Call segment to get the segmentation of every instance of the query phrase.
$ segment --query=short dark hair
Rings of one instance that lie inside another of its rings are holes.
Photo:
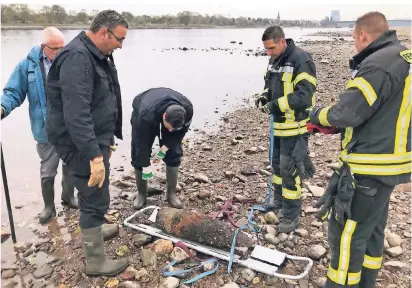
[[[271,26],[267,28],[266,29],[263,34],[262,39],[262,41],[273,40],[274,42],[278,42],[280,40],[285,38],[285,35],[283,29],[279,26]]]
[[[358,18],[357,19],[355,23],[355,30],[359,33],[360,31],[364,31],[368,33],[372,34],[376,36],[379,36],[386,31],[389,30],[389,25],[385,15],[380,12],[374,11],[376,12],[370,12],[363,15]]]
[[[167,108],[165,112],[166,114],[166,118],[165,120],[175,129],[181,128],[184,124],[185,123],[186,113],[185,109],[181,106],[176,104],[173,104]]]
[[[104,11],[99,12],[93,19],[89,30],[94,33],[96,33],[102,28],[113,29],[120,25],[125,26],[123,27],[128,28],[128,23],[125,17],[113,10],[102,10]]]

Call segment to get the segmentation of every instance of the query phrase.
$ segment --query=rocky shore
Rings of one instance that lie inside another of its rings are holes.
[[[123,273],[115,278],[99,277],[89,278],[82,272],[84,265],[78,225],[78,212],[66,210],[49,226],[49,232],[38,233],[40,240],[15,244],[16,262],[12,263],[2,258],[2,287],[61,287],[176,288],[182,279],[162,276],[162,270],[172,260],[179,260],[186,264],[193,262],[186,253],[168,241],[155,239],[122,226],[118,237],[106,242],[106,251],[110,258],[129,257],[130,267]],[[249,107],[222,116],[219,130],[210,134],[200,131],[184,145],[185,156],[180,169],[179,196],[187,207],[204,214],[220,211],[225,200],[232,195],[236,198],[234,220],[237,225],[245,224],[251,204],[240,201],[246,198],[254,198],[256,204],[264,204],[270,170],[268,169],[269,117],[256,109],[250,103]],[[236,265],[231,274],[227,275],[227,262],[221,261],[217,272],[196,282],[192,287],[210,288],[219,287],[231,288],[242,287],[322,287],[325,280],[330,254],[327,242],[327,223],[316,222],[315,215],[316,210],[312,206],[323,193],[339,153],[339,136],[314,135],[310,137],[310,155],[317,170],[315,177],[303,184],[303,208],[299,229],[288,235],[277,232],[278,215],[271,213],[257,213],[256,221],[263,229],[260,242],[269,247],[294,255],[311,257],[315,263],[308,278],[300,281],[287,281],[263,275]],[[389,218],[385,236],[385,249],[383,267],[379,274],[377,287],[410,287],[411,259],[411,184],[397,186],[391,198]],[[352,43],[345,41],[333,41],[326,43],[304,43],[298,44],[311,53],[317,67],[318,86],[316,95],[317,105],[329,105],[337,101],[340,92],[349,78],[348,60],[355,52]],[[120,167],[114,167],[111,182],[111,205],[106,217],[108,223],[123,223],[124,219],[134,212],[132,205],[135,188],[135,181],[129,162]],[[165,178],[164,167],[159,167],[152,184],[164,190]],[[163,193],[150,198],[150,204],[167,207]],[[296,274],[301,272],[301,267],[289,261],[284,269],[287,273]],[[408,40],[406,46],[411,47]]]

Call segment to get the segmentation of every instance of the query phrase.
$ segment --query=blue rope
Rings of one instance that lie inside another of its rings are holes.
[[[230,274],[234,258],[234,252],[236,244],[237,237],[240,231],[241,231],[248,228],[253,232],[260,232],[261,229],[256,222],[252,220],[252,219],[254,215],[254,210],[258,210],[264,212],[265,210],[264,208],[260,206],[254,205],[251,209],[248,216],[248,223],[236,229],[235,234],[233,238],[230,253],[228,267],[228,274]]]
[[[205,277],[213,274],[218,270],[219,266],[219,262],[215,259],[210,259],[208,260],[203,262],[199,265],[195,267],[188,269],[184,269],[171,272],[168,271],[170,267],[173,267],[176,263],[177,265],[177,261],[175,260],[168,264],[163,270],[163,276],[167,277],[170,276],[180,276],[198,269],[203,267],[206,263],[215,263],[215,267],[212,270],[201,273],[194,277],[190,279],[184,281],[183,284],[190,284],[195,282]]]
[[[271,113],[270,118],[270,145],[269,149],[270,149],[269,153],[270,157],[270,165],[272,169],[273,162],[272,164],[273,159],[274,137],[274,117],[273,113]],[[273,175],[271,175],[268,182],[268,187],[266,199],[266,203],[265,210],[267,211],[269,207],[270,200],[272,192],[272,179]]]

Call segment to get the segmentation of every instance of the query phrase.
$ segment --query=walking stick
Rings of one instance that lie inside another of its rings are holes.
[[[8,213],[12,239],[13,243],[16,243],[16,237],[12,212],[11,204],[10,199],[8,186],[6,173],[2,148],[1,142],[0,141],[1,159],[1,170],[5,195]]]

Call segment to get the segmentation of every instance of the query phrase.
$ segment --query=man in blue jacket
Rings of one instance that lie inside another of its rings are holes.
[[[39,216],[40,223],[47,223],[50,219],[56,215],[54,200],[54,182],[60,160],[54,148],[48,141],[45,124],[46,118],[46,106],[47,96],[45,92],[47,76],[52,63],[57,53],[64,45],[64,40],[63,35],[56,27],[46,27],[42,33],[42,45],[33,47],[26,58],[21,61],[16,67],[3,90],[1,97],[1,119],[8,116],[12,111],[23,103],[27,95],[29,103],[29,112],[32,132],[33,136],[37,143],[37,151],[41,160],[40,170],[41,186],[44,203],[44,209]],[[66,205],[72,208],[78,209],[77,199],[74,196],[74,186],[68,182],[66,165],[62,165],[63,174],[62,177],[62,204]]]

